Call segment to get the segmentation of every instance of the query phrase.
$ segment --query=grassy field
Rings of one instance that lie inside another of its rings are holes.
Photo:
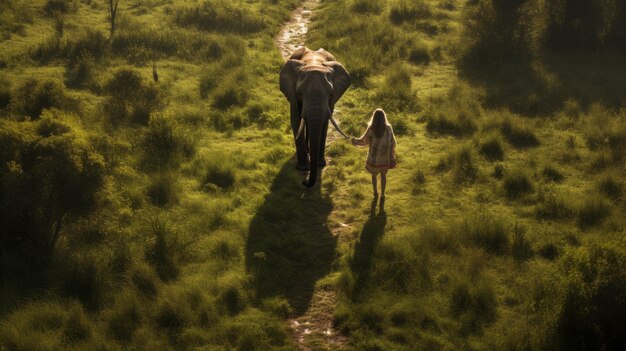
[[[305,314],[320,287],[338,294],[332,322],[350,340],[345,348],[357,350],[616,350],[625,346],[626,280],[625,202],[626,146],[625,56],[619,47],[618,17],[605,19],[597,37],[566,41],[558,50],[547,50],[573,29],[551,20],[552,9],[528,0],[515,17],[498,22],[510,9],[496,1],[323,0],[313,15],[307,47],[328,49],[350,71],[354,83],[338,104],[336,116],[348,133],[359,136],[376,106],[385,109],[397,135],[399,168],[390,171],[385,214],[373,204],[369,176],[364,169],[365,151],[338,138],[327,149],[328,162],[319,186],[307,191],[299,184],[304,176],[295,170],[287,103],[277,88],[277,76],[283,61],[272,40],[299,0],[196,1],[120,0],[115,31],[111,36],[105,1],[76,0],[14,1],[0,3],[0,337],[0,350],[174,349],[241,350],[298,349],[286,320]],[[305,342],[314,349],[333,349],[313,336]]]

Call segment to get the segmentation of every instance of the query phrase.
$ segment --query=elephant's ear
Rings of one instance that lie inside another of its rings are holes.
[[[333,106],[345,92],[351,84],[351,79],[349,74],[343,66],[343,65],[336,61],[331,61],[329,62],[323,62],[324,65],[333,69],[332,77],[333,91]]]
[[[279,81],[280,85],[280,90],[291,103],[297,103],[296,86],[298,74],[297,72],[298,68],[305,64],[303,61],[293,59],[289,59],[284,65],[280,72],[280,77]]]

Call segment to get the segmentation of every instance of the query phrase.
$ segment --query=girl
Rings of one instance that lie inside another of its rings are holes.
[[[371,173],[374,196],[374,201],[378,198],[377,183],[377,175],[381,173],[381,210],[382,212],[385,197],[386,175],[388,170],[396,167],[395,149],[396,141],[392,128],[387,119],[385,112],[379,108],[374,111],[367,128],[364,134],[359,139],[353,138],[352,141],[353,145],[357,145],[362,146],[369,145],[369,149],[365,167],[367,171]]]

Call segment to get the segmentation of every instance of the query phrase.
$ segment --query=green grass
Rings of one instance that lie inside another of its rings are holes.
[[[307,191],[300,185],[303,175],[294,170],[292,135],[288,127],[288,106],[275,84],[282,62],[272,38],[298,0],[258,0],[235,3],[224,1],[120,1],[119,27],[109,41],[105,4],[95,1],[28,1],[0,3],[0,198],[3,217],[0,232],[30,233],[21,226],[25,217],[40,234],[53,234],[60,224],[60,237],[49,250],[33,256],[29,240],[10,240],[0,233],[0,350],[61,349],[297,349],[286,320],[307,312],[317,288],[337,291],[334,325],[348,336],[347,350],[556,349],[623,349],[624,280],[624,153],[623,56],[619,51],[590,54],[528,53],[523,48],[537,49],[522,28],[508,29],[518,18],[492,26],[493,12],[476,12],[492,2],[365,0],[323,1],[315,11],[306,46],[330,50],[352,75],[354,83],[337,105],[336,117],[350,134],[361,134],[374,108],[384,107],[398,139],[398,168],[389,172],[384,214],[372,200],[370,178],[364,169],[365,152],[338,138],[326,149],[329,160],[318,187]],[[472,66],[478,57],[495,63]],[[54,212],[60,202],[69,206],[67,211]]]

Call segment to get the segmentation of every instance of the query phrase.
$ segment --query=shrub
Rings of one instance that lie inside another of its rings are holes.
[[[559,196],[552,191],[546,191],[541,188],[538,194],[538,202],[535,209],[535,216],[540,219],[550,219],[554,220],[558,219],[569,218],[574,212],[570,206],[565,201],[563,197]]]
[[[39,118],[43,110],[52,108],[63,109],[67,109],[70,105],[71,101],[67,94],[64,86],[56,80],[50,79],[39,80],[35,79],[30,79],[16,90],[10,105],[12,109],[18,113],[23,114],[33,119]]]
[[[509,244],[508,232],[502,219],[497,219],[484,214],[480,214],[475,217],[467,217],[460,226],[461,237],[465,238],[466,242],[474,246],[482,248],[488,252],[496,254],[501,254],[507,251]]]
[[[503,135],[509,143],[515,147],[520,148],[535,147],[539,145],[539,141],[531,130],[527,128],[523,127],[518,124],[507,118],[503,120],[500,129]]]
[[[555,316],[550,319],[547,349],[573,350],[578,349],[583,345],[589,349],[603,349],[612,350],[623,349],[626,345],[622,332],[626,327],[624,319],[620,318],[626,311],[626,274],[623,268],[626,263],[626,254],[622,246],[613,242],[605,244],[593,244],[589,247],[582,247],[568,250],[558,262],[563,279],[556,288],[561,292],[546,307],[546,313]]]
[[[178,237],[177,233],[174,233],[170,225],[161,219],[154,219],[149,229],[149,234],[151,238],[151,244],[146,248],[145,255],[147,260],[155,269],[158,275],[162,280],[167,281],[176,279],[180,272],[181,257],[185,254],[184,250],[184,246]]]
[[[479,332],[483,327],[495,320],[497,309],[497,303],[493,289],[483,280],[471,284],[466,281],[462,280],[453,286],[450,297],[450,309],[451,313],[461,324],[461,331],[463,334]]]
[[[501,179],[504,176],[505,172],[505,168],[503,164],[499,163],[498,163],[494,165],[493,176],[493,177],[497,179]]]
[[[544,245],[538,250],[539,255],[540,255],[544,258],[549,260],[553,260],[557,258],[559,255],[559,250],[557,246],[553,243],[548,243]]]
[[[519,33],[524,33],[521,24],[517,21],[521,14],[520,8],[525,0],[504,1],[478,0],[469,3],[464,13],[462,38],[469,39],[460,44],[462,48],[461,58],[463,63],[475,65],[494,64],[500,64],[507,61],[518,60],[526,54],[525,38]]]
[[[414,193],[417,193],[421,191],[423,187],[426,182],[426,178],[424,172],[421,168],[417,168],[413,171],[411,179]]]
[[[599,196],[590,196],[592,197],[585,198],[579,206],[577,212],[577,225],[583,229],[587,229],[601,224],[607,216],[608,217],[611,211],[611,206],[606,200]]]
[[[481,141],[479,145],[479,149],[481,154],[491,161],[502,160],[504,157],[504,153],[501,138],[496,134],[491,134]]]
[[[65,13],[69,11],[71,5],[70,4],[69,0],[47,0],[44,6],[44,11],[48,16],[52,15],[56,13]]]
[[[88,54],[82,54],[78,59],[70,61],[66,69],[65,79],[65,83],[68,87],[75,88],[95,88],[95,84],[94,80],[96,75],[97,67],[96,63],[93,57]]]
[[[155,273],[152,268],[148,267],[144,264],[140,264],[132,269],[130,276],[131,281],[138,291],[147,296],[152,297],[156,296],[159,286],[159,279]]]
[[[98,308],[101,303],[104,288],[102,276],[94,262],[88,261],[84,261],[80,262],[75,262],[69,272],[66,276],[62,285],[64,294],[68,296],[76,298],[89,308],[94,309]]]
[[[228,1],[221,0],[217,1],[205,1],[195,7],[180,7],[175,10],[174,18],[175,23],[181,26],[193,26],[199,29],[209,31],[252,33],[258,32],[266,28],[267,26],[261,17],[255,14],[247,8],[242,8]]]
[[[471,116],[465,110],[460,110],[456,111],[438,111],[433,114],[426,117],[426,129],[430,134],[451,135],[459,137],[473,134],[476,129],[476,126]]]
[[[205,190],[214,189],[217,187],[224,190],[229,190],[235,183],[236,179],[235,174],[235,170],[227,165],[215,162],[210,164],[203,179],[203,187]]]
[[[94,61],[99,62],[106,57],[109,51],[109,40],[102,31],[89,28],[83,32],[72,36],[71,39],[64,43],[63,47],[61,49],[63,56],[67,59],[70,66],[74,66],[78,60],[85,56],[92,57]]]
[[[615,177],[611,174],[607,174],[598,182],[597,187],[600,192],[606,196],[614,200],[618,200],[622,198],[624,191],[624,187],[622,182],[621,182]]]
[[[510,199],[516,199],[520,197],[533,191],[533,186],[531,181],[529,177],[526,172],[520,169],[518,169],[507,173],[504,178],[503,185],[506,197]]]
[[[533,251],[528,241],[525,236],[525,230],[520,226],[516,223],[513,233],[511,248],[511,252],[513,257],[515,261],[522,262],[528,259],[533,256]]]
[[[414,64],[421,65],[428,65],[431,60],[430,50],[428,46],[423,42],[414,42],[408,51],[408,61]]]
[[[147,194],[153,204],[160,207],[163,207],[169,204],[173,204],[177,202],[179,189],[178,190],[176,176],[170,173],[166,173],[164,174],[160,174],[153,178],[147,190]]]
[[[350,7],[351,11],[358,13],[363,13],[380,14],[383,8],[383,5],[380,0],[352,0]]]
[[[397,25],[407,22],[413,22],[418,19],[429,17],[431,14],[431,10],[427,3],[423,0],[397,0],[391,4],[389,12],[389,18],[391,22]]]
[[[10,105],[12,95],[12,91],[11,90],[12,84],[10,79],[4,75],[0,75],[0,109],[3,109]]]
[[[129,120],[136,123],[144,124],[149,122],[151,113],[161,105],[161,93],[158,86],[144,84],[143,80],[137,71],[123,68],[117,71],[111,79],[106,83],[104,88],[110,97],[105,105],[105,109],[112,121],[116,124]]]
[[[69,311],[69,316],[65,323],[63,330],[63,338],[71,344],[86,340],[90,338],[93,332],[91,323],[80,306],[72,306]]]
[[[541,172],[542,176],[548,180],[554,182],[561,182],[564,178],[564,176],[551,164],[549,165],[544,166]]]
[[[414,110],[417,106],[417,101],[412,86],[412,74],[406,65],[398,64],[394,65],[385,72],[383,81],[379,86],[377,90],[377,98],[388,110],[399,111]]]
[[[0,119],[0,165],[0,206],[3,210],[3,219],[0,223],[0,233],[13,233],[10,237],[0,236],[0,244],[4,249],[13,254],[21,253],[34,260],[33,264],[49,257],[61,235],[63,224],[91,213],[96,207],[100,191],[105,183],[103,158],[96,153],[88,142],[72,131],[70,127],[45,114],[42,118],[36,121],[17,122]]]
[[[144,153],[143,163],[148,169],[163,170],[177,166],[183,156],[190,156],[194,154],[195,150],[195,146],[192,140],[180,130],[171,119],[163,116],[156,116],[151,119],[148,127],[143,134],[140,141],[140,146]]]
[[[626,158],[626,113],[622,112],[618,114],[612,114],[607,109],[599,105],[595,104],[590,107],[588,122],[585,128],[585,136],[588,147],[592,150],[603,149],[609,152],[614,162],[620,162]]]
[[[453,165],[454,182],[458,184],[463,183],[469,183],[475,181],[478,175],[478,168],[475,163],[473,153],[471,148],[467,145],[465,145],[457,150],[456,152],[451,155],[451,162]]]
[[[186,317],[184,313],[181,309],[181,305],[174,305],[174,303],[169,301],[165,301],[158,306],[155,318],[155,323],[158,328],[170,332],[176,333],[180,332],[187,323]]]
[[[113,309],[103,312],[106,325],[106,332],[116,340],[126,343],[131,340],[136,329],[140,326],[142,319],[142,314],[139,308],[142,306],[142,302],[133,295],[125,294],[121,294],[116,300]]]

